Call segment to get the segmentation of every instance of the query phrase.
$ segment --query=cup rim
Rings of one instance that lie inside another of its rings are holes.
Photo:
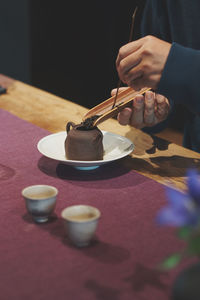
[[[101,213],[99,209],[93,206],[84,204],[78,204],[76,205],[72,205],[64,208],[61,212],[61,217],[66,221],[77,223],[84,223],[93,221],[99,219],[101,217]],[[86,207],[92,209],[94,212],[95,210],[95,216],[88,219],[82,220],[73,220],[72,218],[64,216],[65,212],[70,209],[73,209],[75,207]]]
[[[55,187],[51,185],[41,184],[34,184],[36,185],[31,185],[26,187],[23,189],[22,189],[21,193],[24,198],[32,200],[44,200],[49,198],[56,197],[58,194],[58,189]],[[49,188],[53,191],[54,191],[53,195],[49,196],[50,197],[39,198],[28,196],[25,194],[28,189],[33,188],[40,188],[43,187]]]

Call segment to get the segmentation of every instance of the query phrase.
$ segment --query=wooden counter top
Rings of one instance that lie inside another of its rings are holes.
[[[120,126],[117,121],[113,119],[109,119],[99,126],[100,129],[113,132],[127,137],[134,142],[135,148],[131,156],[124,160],[124,164],[129,164],[133,170],[164,184],[172,184],[180,188],[184,188],[184,178],[186,170],[191,167],[200,167],[200,154],[164,140],[155,136],[151,136],[129,126]],[[0,108],[8,111],[17,116],[53,133],[65,130],[66,122],[71,121],[76,123],[80,123],[84,114],[87,112],[87,109],[70,101],[66,100],[54,95],[0,74],[0,85],[7,87],[7,93],[0,96]]]

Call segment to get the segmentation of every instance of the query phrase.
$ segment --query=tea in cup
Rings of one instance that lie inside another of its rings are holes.
[[[99,219],[101,215],[100,211],[96,208],[88,205],[75,205],[65,208],[61,213],[61,215],[64,221],[64,226],[67,234],[72,243],[78,247],[84,247],[89,245],[93,237],[97,227]]]
[[[23,189],[22,191],[22,195],[24,198],[27,210],[32,217],[35,222],[40,223],[47,222],[50,216],[53,212],[55,208],[58,191],[55,187],[47,185],[32,185],[34,186],[29,186]]]

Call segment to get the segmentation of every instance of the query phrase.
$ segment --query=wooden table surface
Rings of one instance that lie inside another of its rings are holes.
[[[186,170],[191,167],[200,168],[200,154],[169,142],[156,136],[151,136],[129,126],[120,126],[117,121],[112,118],[99,125],[100,129],[116,133],[126,137],[133,141],[135,148],[133,152],[128,158],[124,160],[124,163],[129,165],[134,170],[163,184],[172,184],[179,188],[185,188],[185,178]],[[65,130],[66,124],[69,120],[79,124],[87,110],[87,109],[70,101],[66,100],[49,93],[0,74],[0,85],[7,87],[7,93],[0,96],[0,108],[8,111],[17,116],[53,133]]]

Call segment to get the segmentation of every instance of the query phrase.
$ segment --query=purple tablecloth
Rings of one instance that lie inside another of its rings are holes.
[[[180,248],[180,243],[175,237],[172,231],[166,228],[159,228],[155,223],[155,217],[158,210],[165,202],[165,194],[163,186],[122,166],[123,160],[103,166],[91,172],[79,171],[55,161],[43,157],[37,150],[37,142],[43,137],[50,133],[20,119],[5,111],[0,110],[1,127],[0,132],[0,172],[1,196],[0,209],[0,299],[30,300],[34,299],[41,300],[45,299],[52,300],[58,299],[77,300],[103,299],[116,300],[152,300],[169,299],[171,285],[179,270],[164,273],[157,271],[156,266],[165,256]],[[79,249],[72,246],[65,235],[62,221],[60,215],[62,209],[73,204],[89,204],[98,207],[102,213],[95,240],[90,247]],[[58,188],[59,192],[55,215],[49,223],[38,225],[34,223],[26,211],[24,201],[21,195],[21,191],[24,187],[34,184],[46,184],[53,185]]]

